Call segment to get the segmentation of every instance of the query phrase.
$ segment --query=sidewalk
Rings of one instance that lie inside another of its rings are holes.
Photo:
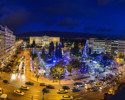
[[[37,81],[37,76],[36,78],[34,73],[29,71],[30,72],[26,71],[25,75],[27,75],[25,76],[32,80],[40,83],[50,84],[55,85],[59,85],[59,80],[56,81],[58,82],[54,82],[52,81],[54,80],[50,79],[43,77],[39,77]],[[69,80],[63,79],[61,80],[60,81],[60,85],[73,85],[74,81],[73,80]]]

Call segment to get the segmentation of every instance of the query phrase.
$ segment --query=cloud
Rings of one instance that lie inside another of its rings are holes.
[[[58,25],[61,26],[71,26],[78,25],[82,24],[82,21],[77,19],[67,18],[65,18],[59,22]]]
[[[7,25],[9,27],[14,29],[14,30],[18,27],[25,24],[28,19],[28,18],[30,14],[26,9],[21,8],[15,9],[10,8],[12,7],[4,7],[0,9],[0,14],[1,12],[0,19],[0,24],[5,25]]]
[[[112,32],[113,30],[112,29],[104,28],[100,28],[95,30],[98,32]]]

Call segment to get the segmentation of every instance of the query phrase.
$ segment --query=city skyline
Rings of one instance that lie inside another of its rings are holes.
[[[51,31],[72,32],[87,33],[94,34],[98,34],[110,37],[113,35],[114,38],[120,38],[125,37],[125,27],[124,29],[125,24],[124,20],[125,14],[124,15],[125,5],[125,0],[95,0],[97,1],[89,0],[39,0],[35,0],[37,1],[29,0],[26,1],[22,0],[17,0],[19,1],[14,0],[10,0],[6,1],[2,0],[0,3],[1,4],[0,13],[0,22],[2,25],[6,25],[11,28],[14,32],[14,33],[19,34],[24,32],[41,31]]]

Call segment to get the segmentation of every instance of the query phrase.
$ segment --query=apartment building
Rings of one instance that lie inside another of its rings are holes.
[[[14,36],[12,31],[6,26],[4,26],[0,25],[0,63],[3,63],[4,61],[4,63],[8,60],[12,53],[14,49],[15,45],[15,38],[17,37]]]

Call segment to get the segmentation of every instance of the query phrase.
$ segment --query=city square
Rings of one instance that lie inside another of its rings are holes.
[[[0,4],[1,4],[0,13],[0,100],[124,100],[125,98],[124,94],[125,88],[125,46],[124,17],[125,17],[123,13],[125,9],[123,6],[125,2],[124,0],[98,0],[94,2],[93,0],[63,0],[43,0],[29,1],[19,0],[18,2],[15,0],[6,1],[2,0]]]

